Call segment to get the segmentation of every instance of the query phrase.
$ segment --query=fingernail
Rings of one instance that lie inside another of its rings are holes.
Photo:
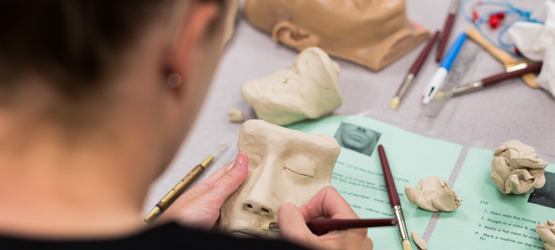
[[[239,152],[239,153],[236,158],[234,162],[233,167],[237,167],[242,165],[244,163],[246,155],[244,152]]]

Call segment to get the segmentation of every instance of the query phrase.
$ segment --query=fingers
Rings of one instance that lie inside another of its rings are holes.
[[[199,193],[201,193],[208,189],[209,187],[213,185],[213,183],[222,177],[227,171],[227,170],[233,162],[232,160],[231,162],[225,165],[215,172],[209,177],[201,182],[190,189],[190,192]]]
[[[373,250],[373,241],[368,237],[366,237],[364,245],[364,248],[362,249],[367,250]]]
[[[240,152],[235,160],[232,168],[228,170],[207,189],[204,195],[211,198],[214,203],[220,205],[243,184],[247,177],[248,173],[248,157],[244,152]]]
[[[299,208],[302,213],[306,219],[315,219],[320,217],[333,218],[359,218],[355,212],[345,200],[337,191],[334,187],[328,186],[319,191],[318,193],[305,204]]]
[[[280,206],[278,210],[278,223],[280,226],[281,232],[281,236],[285,239],[294,243],[305,245],[310,245],[311,237],[316,237],[308,228],[306,224],[304,216],[301,212],[294,204],[288,203]]]

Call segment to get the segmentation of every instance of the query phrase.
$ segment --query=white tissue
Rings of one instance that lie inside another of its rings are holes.
[[[555,3],[549,0],[544,3],[547,16],[545,23],[545,25],[537,23],[525,22],[515,22],[508,31],[520,52],[529,59],[535,61],[543,61],[543,65],[540,74],[536,79],[536,83],[540,85],[544,89],[550,92],[555,98],[555,13]]]

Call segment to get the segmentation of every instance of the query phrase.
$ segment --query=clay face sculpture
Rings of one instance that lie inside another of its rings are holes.
[[[326,135],[316,135],[288,129],[259,120],[249,120],[242,125],[237,145],[240,151],[246,153],[248,157],[249,173],[245,182],[222,206],[218,228],[222,232],[237,236],[252,236],[265,238],[278,236],[278,232],[264,231],[259,227],[266,223],[277,221],[277,210],[281,204],[290,203],[300,206],[305,203],[324,187],[330,185],[334,166],[341,149],[333,137]]]
[[[346,1],[328,0],[247,0],[244,7],[245,15],[248,21],[256,27],[272,34],[273,39],[300,51],[312,46],[318,46],[331,55],[354,62],[374,70],[378,70],[402,56],[428,37],[429,32],[421,27],[409,23],[406,13],[404,0],[350,0]]]
[[[265,78],[245,82],[242,86],[241,91],[244,98],[254,109],[258,118],[277,125],[286,125],[309,118],[314,119],[318,118],[330,112],[342,104],[342,98],[338,86],[338,78],[340,70],[338,65],[330,59],[328,55],[319,48],[308,48],[298,55],[294,62],[287,69],[279,71]]]
[[[412,204],[429,211],[453,211],[461,205],[462,200],[457,195],[449,186],[446,181],[436,176],[428,176],[421,180],[416,188],[405,186],[405,192],[408,199]]]
[[[541,223],[536,227],[536,231],[543,242],[546,249],[547,250],[555,250],[555,224],[553,221],[549,220],[545,223]]]
[[[533,192],[534,188],[540,188],[544,186],[545,182],[544,172],[548,162],[538,158],[534,148],[524,144],[518,140],[514,140],[503,143],[495,150],[493,159],[491,165],[493,171],[491,177],[495,182],[502,193],[507,194],[511,193],[518,194],[528,194]]]

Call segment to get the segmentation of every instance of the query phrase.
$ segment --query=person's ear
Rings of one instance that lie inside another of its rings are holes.
[[[191,1],[184,10],[184,18],[173,24],[176,25],[175,33],[171,35],[165,57],[167,70],[171,73],[176,73],[181,76],[184,81],[191,72],[195,54],[206,42],[206,40],[212,36],[214,32],[214,23],[219,19],[219,15],[221,11],[221,5],[215,2],[209,1]]]
[[[286,21],[282,21],[275,25],[272,32],[272,38],[274,41],[278,41],[288,46],[296,49],[300,51],[304,50],[306,48],[311,47],[318,46],[319,42],[319,37],[307,30],[301,28],[296,25]]]

